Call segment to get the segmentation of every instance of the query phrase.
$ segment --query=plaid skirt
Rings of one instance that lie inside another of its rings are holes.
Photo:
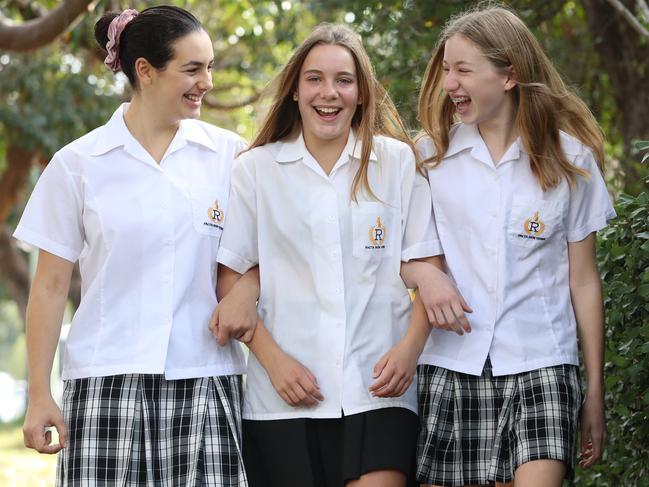
[[[241,376],[212,377],[166,381],[162,375],[129,374],[78,379],[65,381],[63,396],[63,416],[69,431],[68,444],[59,455],[56,486],[186,486],[245,487],[247,483],[241,454]]]
[[[417,474],[419,482],[444,486],[457,486],[469,484],[488,484],[495,481],[505,483],[513,481],[515,469],[529,461],[544,459],[562,460],[567,466],[567,478],[572,474],[576,453],[576,438],[581,402],[581,392],[578,367],[571,365],[553,366],[519,374],[493,377],[490,362],[488,358],[482,375],[478,377],[430,365],[420,365],[418,371],[418,389],[421,426],[417,450],[418,461]]]

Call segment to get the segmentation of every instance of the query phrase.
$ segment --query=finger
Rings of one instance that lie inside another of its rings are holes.
[[[242,343],[249,343],[252,339],[254,335],[255,330],[253,328],[244,333],[239,339]]]
[[[427,318],[428,316],[429,325],[434,328],[439,328],[439,324],[437,322],[434,312],[432,308],[426,308]]]
[[[448,323],[447,323],[442,311],[438,308],[434,308],[435,320],[439,328],[447,329]]]
[[[54,425],[57,430],[59,438],[59,443],[62,449],[67,446],[68,436],[68,431],[66,426],[62,418],[58,418]]]
[[[373,378],[375,378],[379,377],[388,362],[389,358],[389,352],[388,352],[380,358],[373,368]]]
[[[460,300],[462,308],[464,312],[472,313],[473,311],[473,309],[467,303],[462,295],[459,290],[457,290],[457,294]]]
[[[229,336],[229,332],[226,328],[225,326],[218,326],[217,341],[217,343],[221,346],[225,346],[228,342],[230,337]]]
[[[453,331],[460,336],[464,334],[464,332],[461,326],[457,320],[455,315],[452,309],[448,304],[442,308],[442,311],[448,324],[450,325],[451,331]]]
[[[294,407],[298,405],[299,401],[299,398],[298,398],[290,387],[291,386],[287,386],[287,388],[283,390],[285,394],[288,399],[286,402],[290,405]]]
[[[399,379],[393,375],[389,383],[383,388],[376,392],[376,395],[380,397],[392,397],[399,381]]]
[[[390,366],[386,366],[383,370],[380,375],[374,383],[370,386],[369,391],[376,395],[376,393],[384,388],[389,384],[392,379],[394,375],[394,368]]]
[[[460,326],[465,332],[470,333],[471,331],[471,327],[469,321],[464,312],[460,303],[455,300],[451,305],[452,310],[455,317]]]
[[[219,314],[219,308],[217,307],[210,317],[210,320],[208,326],[214,337],[216,338],[218,334]]]
[[[40,437],[43,441],[37,450],[39,453],[50,454],[54,454],[61,450],[61,446],[59,443],[51,445],[52,437],[52,433],[49,429]]]

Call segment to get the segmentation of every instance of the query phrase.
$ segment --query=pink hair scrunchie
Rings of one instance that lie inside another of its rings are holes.
[[[109,25],[108,32],[108,41],[106,45],[107,54],[104,63],[111,71],[116,72],[120,69],[119,50],[119,42],[120,36],[126,25],[134,18],[138,15],[138,11],[133,9],[127,9],[113,19]]]

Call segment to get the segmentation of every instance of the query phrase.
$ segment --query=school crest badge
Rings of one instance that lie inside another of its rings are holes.
[[[376,224],[370,227],[369,232],[369,240],[372,245],[370,248],[384,248],[387,231],[386,227],[382,224],[380,216],[376,218]]]
[[[222,223],[225,217],[225,214],[223,209],[219,207],[218,200],[215,200],[214,205],[207,210],[208,218],[214,223],[218,225]]]

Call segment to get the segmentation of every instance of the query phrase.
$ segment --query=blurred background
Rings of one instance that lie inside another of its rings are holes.
[[[514,0],[508,2],[531,27],[562,74],[589,105],[606,133],[608,162],[606,178],[620,218],[600,236],[599,259],[604,281],[607,312],[606,386],[610,439],[604,463],[586,472],[578,470],[573,485],[649,486],[649,271],[649,201],[646,164],[641,163],[649,138],[649,6],[646,0]],[[142,9],[161,2],[0,0],[0,486],[52,485],[55,460],[24,449],[20,430],[26,399],[25,311],[35,256],[31,249],[21,247],[11,236],[26,201],[44,166],[58,148],[105,122],[116,107],[130,96],[125,76],[108,72],[91,34],[96,20],[105,10]],[[298,43],[321,21],[347,23],[361,35],[381,81],[389,91],[412,132],[417,131],[416,103],[420,81],[441,29],[449,17],[477,4],[461,0],[301,1],[196,0],[169,2],[190,9],[203,23],[215,47],[214,89],[203,103],[202,118],[251,139],[268,104],[261,91]],[[70,319],[79,300],[78,272],[71,290],[66,320]],[[54,391],[59,391],[59,359],[57,355],[52,376]]]

